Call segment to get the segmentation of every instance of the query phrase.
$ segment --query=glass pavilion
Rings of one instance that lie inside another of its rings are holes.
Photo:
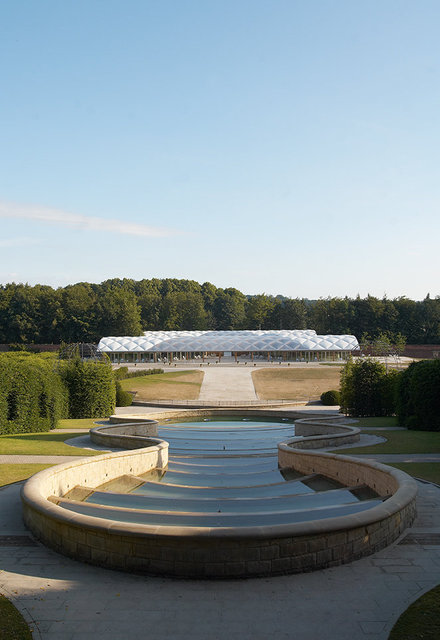
[[[174,362],[183,360],[218,361],[224,360],[241,361],[267,361],[271,362],[288,361],[339,361],[347,359],[353,352],[359,352],[359,343],[354,335],[317,335],[314,330],[247,330],[245,331],[147,331],[142,336],[126,337],[102,337],[97,348],[107,354],[113,363],[125,363]]]

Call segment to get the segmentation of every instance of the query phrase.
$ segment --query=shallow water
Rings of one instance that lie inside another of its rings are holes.
[[[278,469],[277,443],[294,438],[294,426],[291,422],[260,419],[223,419],[170,422],[158,426],[158,436],[169,442],[169,465],[166,469],[147,473],[137,479],[146,481],[127,493],[118,493],[99,487],[81,503],[62,505],[72,510],[119,521],[153,524],[204,527],[237,527],[285,524],[332,517],[361,511],[378,503],[377,495],[370,490],[353,490],[321,475],[304,476],[291,469]],[[98,505],[107,506],[100,511]]]

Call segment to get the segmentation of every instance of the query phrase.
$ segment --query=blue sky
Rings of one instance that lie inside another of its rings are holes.
[[[0,12],[0,283],[15,281],[61,286],[80,281],[98,282],[111,277],[177,277],[235,287],[249,294],[264,293],[314,298],[347,295],[407,296],[414,299],[440,295],[440,206],[440,50],[439,43],[440,5],[438,1],[269,0],[2,0]]]

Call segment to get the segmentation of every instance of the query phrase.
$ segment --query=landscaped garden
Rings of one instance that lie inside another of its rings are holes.
[[[32,640],[32,634],[28,625],[20,613],[15,607],[4,595],[0,594],[0,636],[1,640]]]
[[[148,375],[120,380],[123,390],[136,394],[136,400],[142,401],[167,400],[176,400],[197,399],[199,395],[202,382],[204,375],[202,371],[192,370],[186,370],[182,371],[172,371],[168,373],[162,373],[154,375]]]
[[[394,626],[389,636],[389,640],[437,640],[440,636],[440,586],[437,586],[416,600],[400,617]]]
[[[338,389],[340,382],[341,366],[328,367],[308,365],[301,367],[259,369],[252,372],[253,382],[258,398],[262,400],[308,400],[312,399],[319,400],[321,394],[330,389]]]

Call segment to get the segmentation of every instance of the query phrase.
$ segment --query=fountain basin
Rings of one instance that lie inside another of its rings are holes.
[[[149,574],[208,578],[265,576],[314,570],[349,562],[374,552],[391,543],[412,523],[415,513],[416,482],[406,474],[387,466],[338,455],[313,452],[295,448],[298,441],[288,441],[278,445],[278,459],[281,467],[293,469],[304,476],[319,474],[349,487],[364,485],[387,499],[355,513],[319,518],[318,511],[305,521],[294,517],[267,525],[238,524],[232,519],[224,518],[221,526],[197,526],[197,517],[182,520],[181,524],[146,524],[142,522],[144,512],[137,508],[80,503],[83,513],[71,511],[64,495],[77,486],[95,488],[123,475],[138,476],[154,468],[165,469],[168,458],[168,444],[144,435],[134,436],[130,425],[130,435],[121,433],[117,437],[135,437],[142,441],[143,448],[102,455],[53,467],[34,475],[21,490],[25,523],[38,538],[56,550],[77,559],[107,567]],[[256,465],[265,458],[253,458]],[[125,513],[130,521],[122,521]]]

